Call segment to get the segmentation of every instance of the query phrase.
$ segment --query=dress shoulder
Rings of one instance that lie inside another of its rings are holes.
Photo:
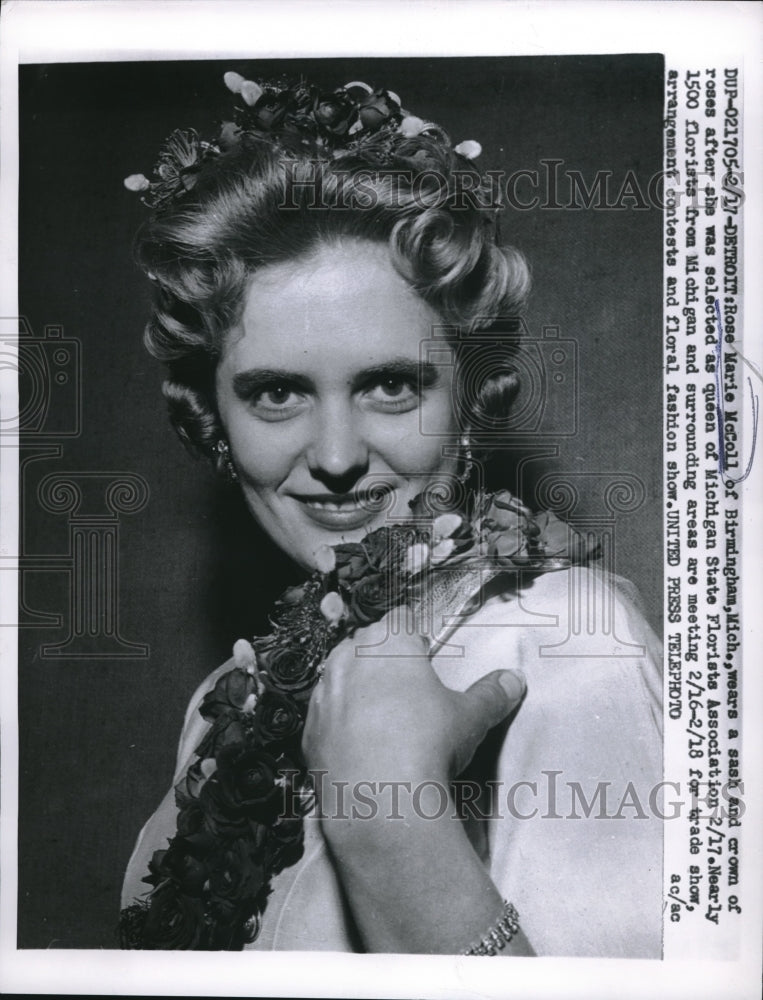
[[[491,876],[499,890],[518,907],[524,928],[537,954],[561,956],[659,957],[661,944],[661,903],[662,820],[657,795],[662,777],[660,644],[642,614],[633,586],[585,566],[534,577],[486,596],[484,603],[454,629],[432,662],[444,683],[461,691],[488,672],[500,668],[520,668],[528,679],[525,698],[511,720],[493,739],[494,755],[488,768],[493,786],[487,827]]]
[[[590,674],[596,663],[603,667],[619,661],[630,663],[642,674],[648,700],[654,705],[656,722],[660,719],[662,645],[645,617],[637,589],[628,580],[594,567],[574,566],[564,570],[539,574],[501,578],[488,583],[468,612],[441,624],[444,638],[438,646],[433,662],[445,683],[461,690],[479,677],[477,663],[487,656],[491,668],[512,667],[520,669],[566,665],[583,669]]]

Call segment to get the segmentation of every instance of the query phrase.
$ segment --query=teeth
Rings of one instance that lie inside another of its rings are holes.
[[[334,511],[346,511],[359,510],[361,509],[359,505],[352,503],[340,503],[328,501],[324,502],[314,501],[306,501],[307,505],[313,508]]]

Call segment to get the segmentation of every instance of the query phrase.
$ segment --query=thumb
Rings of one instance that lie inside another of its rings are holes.
[[[526,678],[521,670],[496,670],[484,676],[469,687],[462,695],[462,708],[464,719],[469,729],[479,742],[488,731],[504,719],[519,705],[526,691]]]
[[[483,741],[489,730],[506,718],[520,703],[526,691],[526,680],[521,670],[497,670],[481,678],[459,696],[457,720],[459,724],[453,731],[453,743],[455,774],[460,773],[471,760],[479,744]]]

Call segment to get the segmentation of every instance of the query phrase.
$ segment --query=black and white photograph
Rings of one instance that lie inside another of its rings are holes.
[[[741,276],[752,201],[738,125],[744,87],[732,62],[675,61],[656,32],[653,45],[530,47],[490,41],[491,17],[504,31],[518,5],[474,4],[486,43],[482,52],[411,41],[431,17],[465,21],[467,5],[426,4],[410,21],[392,4],[405,47],[378,40],[384,20],[377,5],[335,4],[315,32],[268,4],[219,4],[231,42],[165,43],[174,20],[210,15],[208,4],[114,4],[141,18],[146,44],[70,45],[61,59],[50,42],[2,58],[17,97],[12,130],[4,113],[4,213],[18,250],[4,271],[3,332],[3,656],[15,677],[3,688],[3,947],[15,960],[7,992],[55,992],[45,967],[99,953],[100,979],[67,979],[63,992],[335,996],[596,995],[598,970],[641,969],[657,978],[682,959],[751,961],[748,921],[761,909],[754,855],[759,738],[741,723],[761,685],[742,679],[740,566],[753,498],[760,341],[741,324],[757,307]],[[564,960],[566,985],[545,979],[549,960]]]

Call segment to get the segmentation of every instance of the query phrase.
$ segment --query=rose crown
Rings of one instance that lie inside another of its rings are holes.
[[[193,129],[176,129],[163,144],[151,180],[143,174],[132,174],[123,181],[129,190],[141,193],[142,201],[154,210],[163,208],[193,189],[203,166],[208,162],[234,148],[248,137],[266,139],[285,149],[306,149],[318,156],[339,158],[373,147],[375,158],[382,164],[391,157],[393,146],[402,138],[429,137],[466,160],[473,160],[481,154],[481,145],[473,140],[466,140],[453,147],[447,133],[438,125],[403,110],[401,99],[392,91],[372,88],[364,82],[353,81],[329,93],[307,82],[253,82],[234,72],[224,74],[225,85],[238,98],[231,120],[223,121],[215,138],[203,141]]]

